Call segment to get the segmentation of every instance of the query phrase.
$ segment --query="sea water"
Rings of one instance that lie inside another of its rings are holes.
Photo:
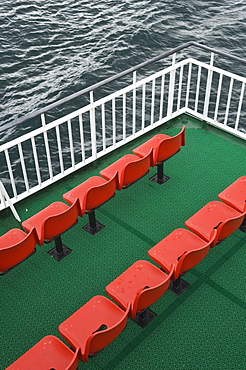
[[[237,56],[244,58],[246,49],[246,1],[224,0],[207,1],[195,0],[164,1],[150,0],[91,0],[62,0],[20,0],[12,1],[2,0],[0,6],[0,125],[3,125],[91,85],[189,41],[195,41]],[[240,72],[244,74],[245,65]]]

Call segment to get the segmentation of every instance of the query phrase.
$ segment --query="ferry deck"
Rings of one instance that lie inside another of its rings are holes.
[[[15,204],[20,220],[24,221],[55,201],[62,201],[64,194],[90,177],[98,174],[104,168],[156,134],[161,133],[174,136],[186,125],[186,145],[175,155],[165,162],[164,169],[170,180],[160,185],[148,179],[156,173],[156,167],[151,167],[149,173],[127,188],[116,192],[115,196],[96,210],[96,219],[106,227],[93,236],[81,228],[88,223],[88,216],[79,217],[77,224],[62,235],[63,243],[73,251],[59,262],[46,253],[54,246],[54,242],[36,247],[36,253],[0,278],[1,292],[1,345],[0,368],[5,369],[46,335],[55,335],[67,344],[58,331],[59,325],[95,295],[107,296],[105,289],[107,285],[137,260],[146,260],[158,266],[148,257],[148,250],[177,228],[185,228],[184,222],[207,203],[218,198],[218,194],[245,173],[245,140],[232,135],[188,114],[181,114],[81,168],[72,174],[63,178]],[[246,293],[245,268],[246,246],[246,234],[239,229],[209,251],[202,261],[186,273],[182,278],[191,285],[178,296],[168,289],[150,308],[158,315],[143,329],[129,318],[123,332],[111,343],[86,363],[79,362],[78,369],[182,369],[245,369]],[[21,224],[8,208],[0,212],[0,236],[13,228],[20,228]]]

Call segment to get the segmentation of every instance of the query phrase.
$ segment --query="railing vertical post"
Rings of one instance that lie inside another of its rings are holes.
[[[187,84],[186,96],[186,100],[185,104],[186,110],[189,106],[189,101],[190,85],[191,79],[192,65],[193,64],[189,63],[188,73]]]
[[[90,102],[91,106],[90,113],[90,119],[91,137],[92,152],[92,156],[95,160],[97,158],[97,154],[96,137],[96,130],[95,115],[94,100],[93,91],[90,91]]]
[[[231,78],[230,83],[230,85],[228,95],[226,110],[224,121],[224,124],[227,125],[229,112],[231,99],[232,95],[232,92],[234,80],[235,79]]]
[[[6,204],[5,199],[3,195],[3,192],[1,188],[1,183],[0,185],[0,209],[5,209],[6,208]],[[3,203],[3,207],[1,206]]]
[[[198,109],[199,96],[200,90],[201,73],[201,68],[200,64],[198,68],[197,81],[196,90],[195,105],[195,113],[197,113]]]
[[[105,105],[104,102],[101,106],[101,110],[102,126],[102,134],[103,150],[105,153],[106,149],[106,130],[105,113]]]
[[[206,89],[205,99],[204,103],[203,118],[206,118],[208,114],[208,110],[210,97],[211,90],[212,78],[213,73],[211,68],[208,68],[208,73]],[[214,59],[214,54],[212,51],[210,61],[210,67],[214,66],[213,65]]]
[[[237,116],[235,124],[235,130],[238,130],[238,128],[240,116],[242,105],[244,93],[245,87],[245,82],[243,82],[242,85],[241,91],[240,98],[238,106]]]
[[[75,168],[75,164],[74,147],[73,143],[72,128],[71,122],[70,118],[67,122],[68,126],[68,132],[69,140],[70,150],[71,160],[72,168]]]
[[[42,185],[42,182],[41,177],[39,164],[38,159],[37,151],[35,141],[35,137],[33,136],[32,135],[31,140],[32,148],[33,152],[35,165],[37,178],[38,184],[41,188]]]
[[[22,170],[23,175],[24,179],[25,185],[27,192],[29,192],[29,184],[27,174],[25,163],[22,147],[21,143],[18,143],[18,148],[20,159]]]
[[[80,138],[81,152],[82,162],[86,161],[85,160],[85,151],[84,138],[84,134],[83,121],[82,114],[80,114],[79,117],[79,126]]]
[[[173,68],[171,72],[170,73],[169,90],[168,102],[168,106],[167,115],[169,119],[172,117],[173,109],[173,103],[174,93],[175,75],[175,69]],[[175,66],[176,54],[175,52],[172,56],[172,65],[173,67]]]
[[[163,116],[163,110],[164,94],[165,78],[165,74],[162,75],[161,86],[160,101],[160,107],[159,118],[159,122],[161,123]]]
[[[144,83],[142,87],[142,129],[143,133],[145,129],[145,111],[146,95],[146,84]]]
[[[115,148],[116,142],[116,105],[115,98],[113,98],[112,101],[112,121],[113,137],[113,145]]]
[[[137,77],[136,76],[136,71],[134,71],[133,74],[133,111],[132,116],[133,114],[132,132],[133,136],[135,136],[136,128],[136,81]]]
[[[122,100],[123,110],[122,112],[123,116],[123,141],[125,144],[126,138],[126,93],[124,93],[123,96],[123,102]]]
[[[183,77],[183,64],[180,68],[179,83],[178,95],[177,106],[177,110],[179,113],[181,101],[182,83]]]
[[[151,105],[151,118],[150,123],[152,127],[154,123],[155,104],[155,88],[156,82],[155,84],[156,80],[154,79],[153,78],[152,85],[152,90]]]
[[[61,142],[60,133],[60,127],[59,129],[60,125],[56,126],[56,135],[58,148],[58,152],[60,165],[60,170],[63,175],[64,172],[64,166],[62,152]]]
[[[6,163],[7,163],[8,171],[10,178],[12,188],[14,197],[17,201],[18,198],[17,191],[14,177],[12,168],[10,159],[8,150],[7,149],[3,152],[5,153]]]
[[[220,74],[218,87],[217,92],[216,104],[215,107],[214,120],[216,123],[218,114],[219,108],[220,99],[222,84],[223,76],[224,75]]]
[[[45,117],[44,114],[41,114],[41,120],[44,131],[43,132],[44,139],[46,151],[48,166],[50,178],[50,180],[53,180],[53,174],[51,162],[50,152],[49,148],[48,137],[46,127]]]

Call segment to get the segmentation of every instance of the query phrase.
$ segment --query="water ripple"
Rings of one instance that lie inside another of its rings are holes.
[[[207,2],[196,0],[174,2],[150,0],[128,0],[122,3],[114,0],[89,1],[85,0],[71,1],[18,0],[14,3],[4,0],[1,2],[0,23],[0,56],[1,60],[0,87],[0,126],[31,111],[35,110],[93,83],[119,72],[171,48],[191,40],[197,41],[233,54],[244,57],[246,48],[246,21],[246,1],[218,0]]]

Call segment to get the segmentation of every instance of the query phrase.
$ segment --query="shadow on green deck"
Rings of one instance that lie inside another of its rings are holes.
[[[78,225],[64,234],[63,240],[74,252],[58,263],[46,253],[53,245],[38,246],[36,254],[14,269],[0,279],[1,295],[1,346],[0,368],[4,369],[45,335],[52,334],[59,337],[57,328],[59,324],[93,296],[99,294],[106,295],[104,289],[107,284],[138,259],[149,259],[146,251],[177,227],[184,227],[183,222],[210,200],[217,200],[217,194],[237,178],[245,174],[245,143],[228,135],[216,136],[217,131],[184,115],[175,121],[174,128],[167,129],[171,136],[177,133],[183,124],[187,124],[186,147],[164,164],[165,171],[172,179],[160,186],[147,179],[156,172],[154,167],[149,174],[127,189],[116,193],[115,197],[96,211],[97,219],[107,227],[92,237],[81,228],[88,222],[87,216],[79,220]],[[178,298],[169,290],[151,308],[159,315],[144,330],[129,320],[127,327],[117,339],[95,357],[85,364],[80,363],[79,368],[100,369],[182,369],[245,369],[246,289],[245,276],[246,235],[238,230],[221,244],[211,250],[205,259],[184,276],[191,286]],[[54,201],[61,200],[64,193],[126,153],[154,134],[151,133],[119,150],[114,159],[111,154],[93,164],[16,206],[22,221]],[[14,227],[20,227],[11,214],[2,212],[0,216],[0,230],[1,234]]]

